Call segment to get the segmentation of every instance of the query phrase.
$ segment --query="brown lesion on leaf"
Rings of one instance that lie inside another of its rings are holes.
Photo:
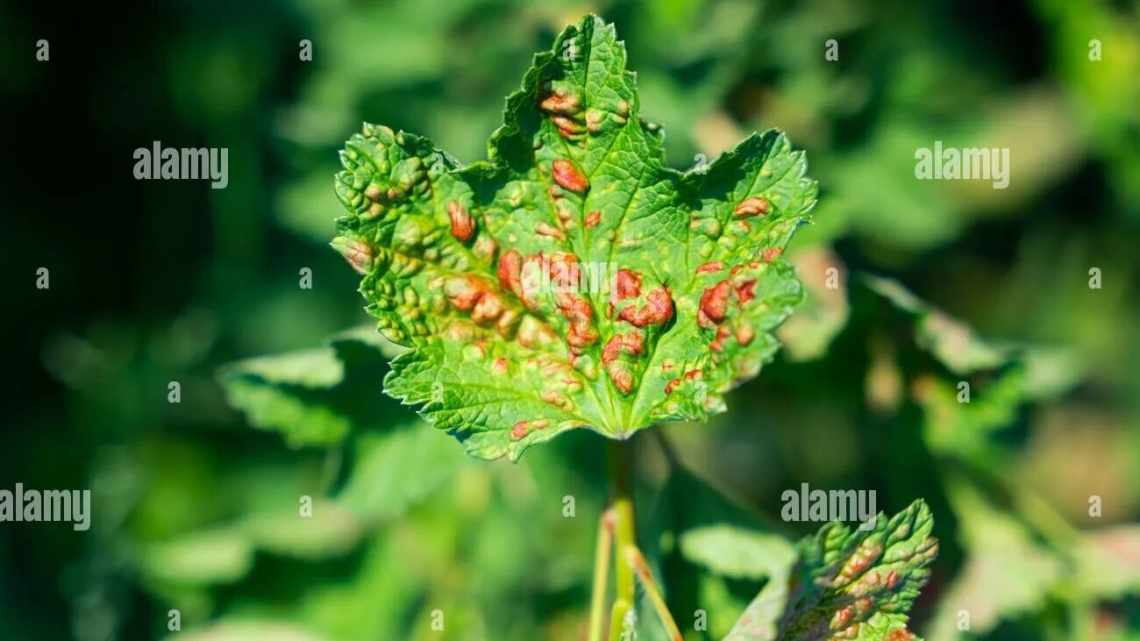
[[[363,275],[367,275],[375,265],[375,253],[371,245],[359,239],[348,236],[338,236],[332,241],[331,246],[340,253],[354,270]]]
[[[539,303],[537,296],[545,261],[541,253],[524,257],[516,249],[511,249],[501,255],[497,269],[497,277],[502,288],[514,294],[528,310],[534,311],[538,309]]]
[[[512,427],[510,436],[514,440],[520,440],[532,432],[544,429],[550,425],[550,421],[546,419],[536,419],[532,420],[524,420],[516,422]]]
[[[642,331],[637,329],[616,334],[609,339],[603,348],[601,357],[604,369],[616,388],[624,394],[628,394],[632,391],[634,384],[633,364],[629,359],[621,358],[623,356],[638,357],[644,352],[644,335]]]
[[[440,289],[451,307],[466,314],[468,320],[476,326],[488,329],[493,329],[504,338],[510,338],[526,315],[522,309],[504,298],[503,293],[488,279],[470,274],[461,274],[435,278],[427,283],[429,290]],[[461,324],[453,322],[450,327],[457,327]]]
[[[578,354],[598,340],[598,331],[593,323],[593,310],[588,300],[580,294],[568,293],[558,293],[555,298],[557,307],[567,321],[569,328],[566,339],[572,354]]]
[[[453,200],[448,203],[446,207],[450,222],[450,227],[451,235],[462,243],[466,243],[473,235],[475,231],[475,223],[474,219],[465,207],[457,201]]]
[[[644,327],[650,325],[664,325],[672,318],[674,309],[672,296],[666,286],[660,286],[649,291],[642,306],[628,305],[620,309],[618,317],[637,327]]]
[[[538,222],[535,228],[535,232],[537,235],[555,239],[563,243],[566,239],[565,233],[560,229],[554,226],[544,222]]]
[[[723,270],[724,268],[722,261],[710,261],[699,265],[695,271],[697,275],[704,274],[715,273]]]
[[[488,263],[494,260],[497,249],[497,245],[494,239],[488,233],[483,233],[478,236],[472,248],[472,253],[478,258]]]
[[[566,87],[548,88],[548,92],[538,103],[539,109],[547,114],[551,122],[557,130],[560,136],[568,140],[577,141],[589,127],[589,120],[584,125],[582,114],[583,109],[579,96]]]
[[[703,372],[699,369],[689,369],[681,377],[672,379],[668,381],[665,387],[665,394],[668,395],[672,393],[676,388],[686,382],[703,379]]]
[[[651,289],[642,297],[642,275],[629,269],[620,269],[615,273],[614,286],[610,299],[610,317],[616,310],[618,318],[637,327],[645,327],[651,325],[664,325],[672,318],[674,310],[673,300],[668,288],[662,285]]]
[[[868,541],[859,547],[843,566],[833,583],[837,587],[844,586],[863,575],[881,556],[883,552],[883,546]]]
[[[725,279],[704,290],[700,298],[698,312],[698,323],[705,328],[712,328],[725,319],[727,312],[729,295],[731,291],[731,284],[729,280]]]
[[[565,411],[573,411],[576,407],[566,394],[550,389],[545,389],[540,394],[540,399],[545,402],[558,408]]]
[[[737,345],[745,347],[751,344],[756,334],[755,330],[741,313],[748,304],[756,298],[755,289],[758,277],[753,272],[763,266],[759,260],[736,265],[729,270],[729,276],[704,289],[700,297],[697,314],[698,326],[715,331],[709,346],[712,351],[719,353],[724,352],[730,339],[734,339]]]
[[[534,350],[547,350],[557,343],[559,337],[548,325],[532,315],[526,314],[520,321],[517,332],[517,340],[524,347]]]
[[[753,196],[742,201],[734,208],[734,216],[741,218],[756,216],[765,216],[770,210],[770,205],[767,199],[757,196]]]
[[[552,177],[556,184],[568,191],[580,194],[584,194],[589,188],[589,181],[583,172],[575,166],[572,161],[564,159],[557,159],[552,162]]]
[[[505,357],[499,356],[493,360],[490,368],[492,373],[498,376],[506,376],[509,372],[509,362]]]

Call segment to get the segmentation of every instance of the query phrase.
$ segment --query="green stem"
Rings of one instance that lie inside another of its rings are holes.
[[[589,632],[588,641],[601,641],[603,632],[605,599],[613,534],[612,511],[606,510],[599,521],[595,559],[589,623]]]
[[[611,614],[610,641],[620,641],[626,616],[635,603],[635,581],[633,570],[624,557],[624,551],[630,546],[636,547],[634,507],[629,479],[629,472],[632,461],[628,444],[613,441],[609,446],[609,473],[613,494],[610,508],[614,530],[615,599]]]
[[[626,561],[633,569],[640,580],[649,598],[658,614],[659,618],[669,637],[670,641],[684,641],[676,623],[669,610],[667,605],[644,557],[638,548],[630,546],[625,549]]]

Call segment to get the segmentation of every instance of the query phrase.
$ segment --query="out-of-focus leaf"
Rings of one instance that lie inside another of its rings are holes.
[[[341,382],[344,376],[344,368],[331,347],[324,347],[281,355],[263,356],[239,362],[230,367],[230,372],[259,378],[270,384],[290,384],[305,388],[319,389],[332,387]]]
[[[940,453],[967,456],[979,455],[988,448],[990,435],[1014,422],[1022,405],[1030,401],[1058,395],[1070,389],[1082,377],[1082,370],[1069,350],[992,342],[980,338],[966,325],[924,302],[896,281],[866,275],[862,281],[871,291],[886,299],[913,322],[915,344],[946,368],[947,374],[920,373],[911,381],[911,395],[924,412],[924,436],[931,449]]]
[[[1023,350],[1022,357],[1025,368],[1024,392],[1029,400],[1044,400],[1057,397],[1074,387],[1085,375],[1085,367],[1072,350],[1060,348],[1029,348]]]
[[[795,559],[794,545],[775,533],[769,523],[742,503],[677,463],[655,503],[645,528],[648,538],[646,545],[651,562],[659,566],[667,600],[672,610],[687,614],[700,610],[707,619],[708,629],[697,638],[719,638],[728,633],[736,621],[736,615],[759,589],[775,585],[786,585],[786,578]],[[643,608],[646,615],[641,618],[654,622],[643,627],[654,635],[659,628],[649,608]],[[782,601],[775,612],[778,617]]]
[[[356,441],[356,464],[346,485],[337,496],[337,503],[368,523],[374,523],[399,516],[412,505],[430,495],[467,462],[463,454],[443,435],[421,421],[413,421],[381,434],[363,434]]]
[[[271,621],[254,621],[230,622],[215,623],[209,627],[180,632],[166,637],[167,641],[331,641],[325,637],[314,635],[298,626]]]
[[[971,634],[984,635],[994,629],[1000,621],[1041,607],[1049,591],[1060,577],[1062,569],[1060,562],[1046,550],[1034,543],[1029,534],[1021,524],[998,511],[969,486],[955,484],[951,493],[952,502],[960,518],[962,543],[968,552],[966,563],[942,600],[930,628],[930,641],[949,641],[960,638],[960,613],[966,612]]]
[[[334,502],[314,499],[311,508],[311,515],[302,515],[299,510],[252,516],[243,523],[243,529],[259,549],[295,558],[306,559],[319,559],[342,556],[356,545],[364,532],[361,522],[348,510]]]
[[[968,374],[979,370],[995,368],[1007,362],[1010,357],[1009,351],[980,339],[967,325],[930,306],[896,281],[871,275],[863,275],[863,282],[873,291],[888,300],[899,309],[914,317],[916,330],[915,339],[919,346],[928,351],[952,372],[956,374]]]
[[[826,246],[808,248],[793,254],[790,260],[796,268],[805,288],[805,303],[779,329],[777,333],[791,360],[813,360],[824,355],[833,338],[841,331],[847,320],[849,313],[847,298],[846,269],[839,257]]]
[[[327,445],[339,442],[349,433],[351,426],[349,419],[339,414],[332,408],[313,399],[304,399],[304,388],[299,389],[294,386],[268,383],[263,379],[237,374],[228,374],[224,380],[228,403],[245,412],[251,424],[259,428],[281,431],[292,446],[317,445]]]
[[[717,525],[694,528],[682,533],[679,540],[681,554],[691,561],[704,565],[717,574],[734,578],[762,579],[784,574],[795,559],[794,546],[779,536],[763,532],[748,530],[728,525]]]
[[[1084,534],[1072,554],[1076,561],[1075,590],[1080,594],[1108,600],[1113,600],[1129,594],[1140,594],[1140,525],[1126,525],[1112,527]]]
[[[912,397],[923,410],[923,435],[928,445],[936,452],[951,454],[976,454],[984,448],[991,434],[1011,424],[1024,400],[1024,370],[1014,367],[1002,373],[979,390],[962,387],[963,382],[953,382],[930,375],[921,376],[912,383]]]
[[[147,546],[139,555],[140,569],[146,577],[158,581],[189,584],[229,583],[244,577],[252,566],[254,548],[250,540],[239,528],[229,527],[192,533],[180,538]]]
[[[331,337],[329,346],[284,354],[252,358],[228,365],[219,371],[218,378],[231,405],[244,412],[253,426],[281,432],[292,447],[330,445],[341,442],[352,430],[380,423],[383,417],[379,405],[370,406],[360,396],[360,391],[368,385],[376,385],[386,366],[386,359],[398,354],[403,350],[371,332],[355,328]],[[347,376],[350,369],[356,376]]]

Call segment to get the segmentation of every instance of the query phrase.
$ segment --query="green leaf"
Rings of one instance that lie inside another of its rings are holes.
[[[934,519],[923,501],[918,501],[890,519],[880,513],[869,526],[853,529],[841,523],[829,523],[799,544],[800,557],[787,582],[770,583],[747,608],[725,641],[801,641],[833,639],[855,639],[863,641],[904,641],[915,637],[907,628],[907,613],[929,575],[928,567],[937,553],[937,542],[931,535]],[[771,623],[778,604],[787,599],[774,636]]]
[[[738,612],[744,609],[753,595],[774,585],[786,586],[788,574],[796,558],[795,545],[774,532],[771,525],[743,502],[677,463],[673,466],[670,475],[642,529],[648,555],[664,587],[670,608],[677,612],[704,611],[707,616],[707,632],[699,638],[721,638],[732,629]],[[772,634],[785,600],[779,599],[770,618]],[[656,618],[648,610],[639,620],[651,622],[647,627],[657,631]]]
[[[192,584],[228,583],[239,580],[247,574],[252,566],[254,547],[240,528],[228,527],[193,533],[180,538],[147,546],[140,553],[139,562],[144,575],[153,580]]]
[[[980,492],[964,481],[950,484],[950,497],[962,528],[962,543],[969,552],[965,565],[948,589],[930,626],[930,641],[949,641],[960,638],[960,612],[968,612],[970,630],[974,635],[982,636],[993,630],[1001,620],[1037,610],[1043,606],[1050,591],[1061,575],[1062,568],[1058,560],[1046,549],[1036,544],[1031,535],[1020,522],[1004,514],[983,498]]]
[[[452,446],[445,436],[427,428],[417,420],[382,434],[363,434],[356,441],[356,464],[351,477],[337,496],[338,503],[369,523],[395,518],[433,493],[467,462],[462,453]]]
[[[592,15],[559,35],[551,51],[537,54],[520,90],[508,97],[503,125],[490,136],[489,159],[464,166],[420,137],[368,124],[346,143],[335,191],[349,213],[340,219],[334,246],[363,277],[360,290],[385,337],[412,349],[394,360],[384,391],[419,408],[425,418],[461,439],[470,453],[484,458],[517,457],[528,447],[580,426],[617,439],[664,420],[702,420],[724,410],[723,393],[755,375],[779,346],[773,332],[803,296],[793,268],[779,255],[816,200],[816,183],[805,176],[806,162],[778,131],[754,134],[712,163],[681,172],[665,167],[661,128],[643,121],[633,75],[626,70],[626,53],[611,27]]]
[[[1126,595],[1140,594],[1140,525],[1120,525],[1084,534],[1073,552],[1076,561],[1075,588],[1078,593],[1105,599],[1116,599]]]
[[[969,326],[953,318],[917,297],[897,281],[865,274],[862,281],[874,292],[890,301],[895,307],[915,318],[915,339],[919,346],[929,352],[954,374],[968,374],[979,370],[995,368],[1008,362],[1013,355],[1009,348],[985,341],[976,336]]]
[[[978,456],[986,452],[993,434],[1013,423],[1021,405],[1025,400],[1025,373],[1022,367],[1013,367],[1002,372],[982,388],[973,393],[966,403],[958,383],[927,375],[918,378],[912,386],[914,399],[923,410],[923,437],[934,452],[967,456]]]
[[[363,401],[362,386],[370,383],[385,368],[384,359],[400,355],[404,350],[368,330],[354,329],[335,335],[325,347],[248,359],[228,365],[220,370],[218,377],[230,404],[245,413],[250,423],[257,428],[280,431],[293,447],[331,445],[341,442],[353,429],[377,422],[378,408]]]
[[[733,578],[758,579],[782,575],[795,559],[793,548],[783,538],[776,535],[725,525],[693,528],[680,536],[680,552],[689,560],[703,565],[719,574]]]
[[[246,641],[250,639],[271,639],[275,641],[326,641],[325,637],[316,636],[297,626],[275,622],[249,620],[251,621],[227,621],[184,633],[180,632],[167,637],[168,641]]]
[[[790,257],[805,285],[805,302],[795,315],[780,327],[777,336],[785,346],[788,359],[798,361],[809,361],[823,357],[831,342],[847,323],[849,312],[843,262],[826,246],[812,246],[796,253]]]
[[[363,526],[353,513],[334,502],[320,499],[313,501],[311,516],[301,517],[296,509],[279,512],[250,516],[243,524],[244,531],[259,549],[294,558],[315,559],[335,558],[343,555],[356,546],[364,532]]]

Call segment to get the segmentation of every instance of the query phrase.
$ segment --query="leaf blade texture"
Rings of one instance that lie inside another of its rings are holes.
[[[937,554],[938,543],[931,535],[934,520],[924,501],[916,501],[905,510],[889,518],[880,513],[869,525],[853,528],[837,522],[828,524],[799,544],[799,560],[791,571],[788,581],[769,583],[748,607],[725,641],[827,641],[845,639],[864,641],[914,641],[917,637],[907,629],[907,613],[929,576],[928,566]],[[772,626],[772,618],[783,601],[784,607],[777,626]]]
[[[551,51],[537,54],[520,90],[508,97],[502,126],[490,136],[487,160],[463,165],[419,136],[367,124],[346,143],[335,189],[348,214],[339,219],[334,246],[363,277],[360,290],[385,337],[412,349],[394,360],[384,391],[419,408],[424,418],[462,440],[470,453],[483,458],[517,457],[528,447],[570,429],[587,427],[616,439],[663,420],[701,420],[724,409],[723,393],[755,375],[779,346],[773,332],[803,296],[794,270],[780,254],[816,201],[816,185],[806,175],[806,161],[778,131],[754,134],[712,163],[682,172],[665,166],[662,128],[642,119],[634,75],[626,69],[626,52],[611,26],[591,15],[561,33]]]

